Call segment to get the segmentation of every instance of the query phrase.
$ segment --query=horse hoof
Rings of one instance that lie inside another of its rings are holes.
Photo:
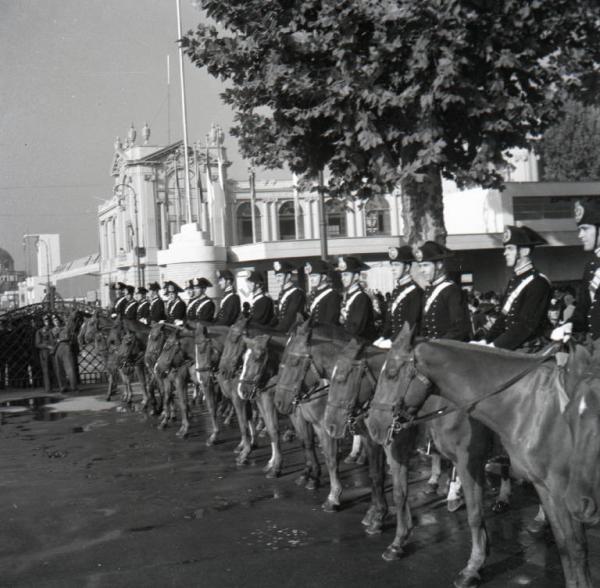
[[[241,457],[238,457],[236,460],[236,465],[239,466],[244,466],[248,465],[248,458],[245,456]]]
[[[500,500],[497,500],[492,506],[491,508],[493,512],[497,514],[501,514],[507,512],[510,508],[510,506],[508,502]]]
[[[366,455],[361,453],[357,458],[356,460],[356,464],[361,466],[366,464],[367,460],[367,459]]]
[[[439,485],[438,483],[432,483],[428,482],[425,489],[423,490],[423,494],[429,496],[437,495],[438,491]]]
[[[356,462],[357,460],[357,456],[355,455],[350,454],[344,459],[344,463],[347,464],[352,464]]]
[[[448,500],[447,505],[447,510],[452,513],[457,511],[463,507],[464,505],[465,507],[465,502],[463,498],[457,498],[459,499]]]
[[[322,509],[324,512],[333,513],[337,512],[339,509],[339,505],[337,505],[328,500],[322,504]]]
[[[308,479],[305,485],[305,489],[310,491],[314,491],[318,488],[318,484],[317,481],[311,478],[312,479]]]
[[[308,477],[304,474],[303,474],[296,478],[295,483],[298,486],[303,486],[307,483],[308,479]]]
[[[400,547],[395,546],[391,544],[382,554],[382,559],[389,562],[396,561],[402,558],[404,554],[404,550]]]
[[[159,423],[157,427],[158,430],[162,430],[166,429],[167,425],[168,424],[164,421],[163,421]]]
[[[269,479],[275,479],[281,476],[281,470],[272,468],[266,473],[266,478]]]
[[[476,588],[480,585],[481,581],[479,574],[475,573],[466,574],[465,572],[460,572],[456,579],[454,580],[453,585],[457,588]]]
[[[188,434],[188,431],[186,430],[179,430],[176,434],[176,436],[182,439],[183,439],[187,438]]]
[[[216,435],[211,435],[207,440],[206,442],[206,446],[213,446],[216,442]]]
[[[370,526],[372,524],[372,520],[375,513],[375,510],[373,506],[370,506],[367,511],[362,520],[361,519],[361,524],[366,527]]]

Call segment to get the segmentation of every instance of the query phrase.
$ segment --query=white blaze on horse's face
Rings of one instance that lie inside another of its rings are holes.
[[[239,380],[237,391],[240,398],[244,400],[244,395],[242,389],[242,382],[246,375],[248,363],[250,357],[252,353],[252,349],[248,348],[244,354],[242,370]]]
[[[597,238],[596,229],[595,225],[585,224],[581,224],[578,228],[578,237],[582,243],[584,251],[591,251],[595,250]]]
[[[578,408],[578,414],[581,418],[586,411],[588,407],[587,406],[585,395],[583,395],[580,401]]]

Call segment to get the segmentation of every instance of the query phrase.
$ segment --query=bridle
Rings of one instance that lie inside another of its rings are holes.
[[[356,429],[358,422],[363,420],[371,405],[372,395],[364,401],[360,402],[360,384],[365,376],[371,384],[374,394],[377,382],[365,358],[355,360],[351,360],[347,358],[341,358],[336,364],[332,376],[332,382],[339,381],[340,385],[346,383],[353,371],[358,373],[354,380],[356,390],[356,394],[351,394],[349,399],[340,401],[332,399],[330,393],[326,406],[341,411],[344,416],[348,430],[352,435],[357,434]],[[339,365],[341,361],[351,364],[349,369],[344,372],[345,376],[341,381],[336,376]],[[353,386],[349,385],[345,387],[352,392]]]
[[[329,384],[320,385],[320,382],[325,379],[323,374],[321,373],[312,356],[308,351],[294,351],[290,350],[285,353],[285,361],[281,364],[280,371],[282,371],[289,367],[288,362],[294,367],[300,366],[298,377],[293,379],[293,383],[289,385],[281,382],[281,377],[277,387],[292,397],[292,405],[295,409],[299,404],[312,401],[327,395],[327,392],[316,396],[314,395],[329,388]],[[315,377],[315,384],[307,388],[305,385],[305,379],[309,372]]]
[[[242,369],[242,374],[239,379],[238,390],[243,386],[250,388],[250,393],[243,396],[247,400],[251,400],[255,398],[259,391],[263,392],[275,386],[276,384],[266,385],[270,377],[266,369],[269,357],[268,356],[268,350],[266,349],[262,353],[263,357],[260,361],[260,365],[253,377],[249,378],[243,376],[244,372]],[[248,361],[250,357],[254,353],[253,349],[249,347],[246,352],[250,354],[249,358],[244,360],[244,362]]]

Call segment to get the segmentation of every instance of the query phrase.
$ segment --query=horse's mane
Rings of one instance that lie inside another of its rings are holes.
[[[353,337],[347,330],[340,326],[336,325],[326,325],[322,324],[316,326],[312,329],[312,333],[311,337],[313,341],[317,340],[322,341],[327,341],[347,343],[351,341]]]
[[[516,360],[534,362],[538,362],[540,357],[539,354],[521,352],[498,348],[445,339],[439,339],[426,342],[432,345],[466,351],[480,353],[484,356],[488,356],[496,358],[500,360]],[[552,359],[552,355],[548,355],[548,359]]]

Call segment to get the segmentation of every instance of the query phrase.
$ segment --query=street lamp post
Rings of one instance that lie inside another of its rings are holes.
[[[142,285],[141,269],[140,254],[139,233],[138,207],[137,204],[137,193],[131,184],[123,182],[114,186],[113,191],[118,200],[120,206],[124,209],[123,200],[124,200],[123,189],[126,188],[131,190],[133,196],[134,230],[135,236],[134,234],[135,244],[134,253],[136,261],[136,275],[137,287]]]

